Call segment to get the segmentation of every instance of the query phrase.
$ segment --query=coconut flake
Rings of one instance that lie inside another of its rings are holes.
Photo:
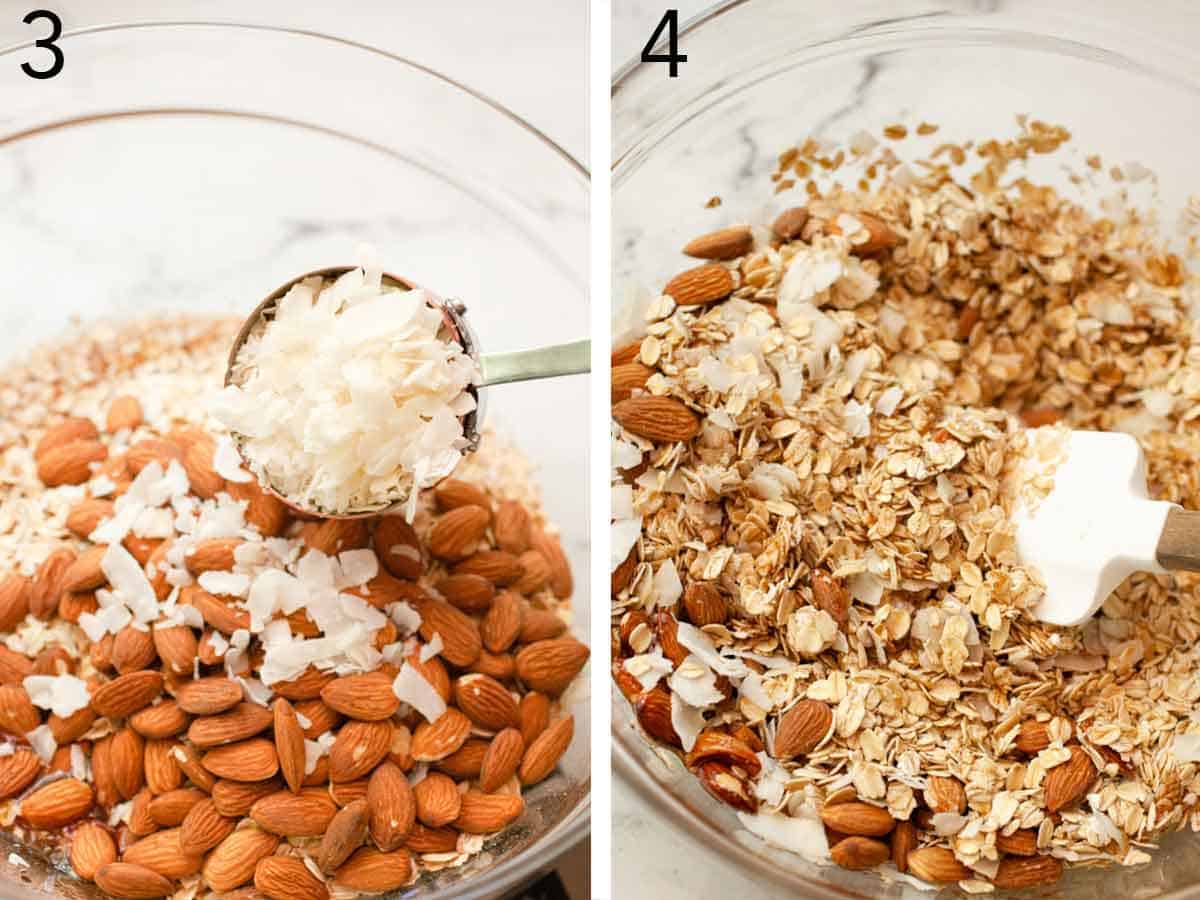
[[[43,724],[24,735],[31,747],[43,763],[49,764],[53,758],[58,746],[57,742],[48,724]]]
[[[829,859],[829,849],[823,826],[815,816],[790,816],[772,813],[749,814],[744,812],[737,812],[738,819],[749,831],[773,846],[787,850],[811,861],[821,862]]]
[[[409,704],[429,722],[436,722],[446,711],[446,704],[438,692],[415,666],[406,662],[401,668],[392,685],[394,694],[402,701]]]
[[[673,607],[683,594],[683,587],[673,559],[668,559],[660,565],[652,580],[652,588],[658,607]]]
[[[435,632],[432,637],[421,649],[419,653],[419,661],[423,663],[427,662],[441,653],[444,649],[444,643],[440,633]]]
[[[1179,763],[1193,763],[1200,762],[1200,734],[1183,733],[1174,736],[1171,746],[1171,752]]]
[[[246,483],[253,480],[253,476],[242,467],[241,458],[230,436],[222,434],[218,439],[213,458],[213,468],[216,473],[227,481],[238,483]]]
[[[65,718],[88,706],[90,699],[87,683],[81,679],[69,674],[53,675],[32,675],[25,678],[22,683],[32,703],[37,707],[48,710],[61,718]]]
[[[678,694],[672,692],[671,699],[671,721],[676,734],[680,737],[682,748],[685,752],[690,752],[694,746],[700,732],[705,727],[705,721],[701,711],[686,704]]]

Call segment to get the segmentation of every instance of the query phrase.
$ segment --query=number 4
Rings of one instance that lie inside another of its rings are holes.
[[[678,53],[678,9],[668,9],[658,24],[642,51],[641,60],[645,62],[665,62],[669,64],[669,77],[678,77],[678,64],[687,61],[687,55]],[[660,39],[665,29],[667,31],[668,53],[664,54],[655,52],[655,45]]]

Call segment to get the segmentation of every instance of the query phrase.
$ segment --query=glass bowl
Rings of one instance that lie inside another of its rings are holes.
[[[502,106],[427,68],[370,47],[315,33],[243,25],[193,22],[107,26],[66,34],[59,42],[67,61],[61,75],[40,82],[25,76],[18,65],[43,53],[26,45],[0,50],[0,253],[7,285],[0,307],[0,365],[66,328],[69,319],[115,318],[170,311],[245,315],[280,282],[316,267],[354,264],[359,243],[374,245],[387,269],[464,303],[485,350],[514,349],[577,338],[587,333],[587,172],[568,154]],[[506,386],[489,393],[489,425],[508,436],[534,460],[549,516],[560,527],[576,576],[574,634],[588,641],[586,456],[588,447],[586,383],[578,378]],[[440,873],[403,892],[428,897],[492,897],[531,879],[587,834],[589,805],[589,701],[581,690],[572,704],[577,735],[557,774],[529,793],[527,812],[497,845],[463,868]],[[88,887],[48,873],[35,862],[30,870],[7,865],[4,875],[25,882],[22,897],[49,891],[88,896]],[[544,422],[557,422],[555,440],[544,439]],[[6,897],[18,891],[14,880],[0,889]]]
[[[613,84],[613,329],[618,342],[638,334],[641,308],[682,265],[679,250],[691,237],[734,222],[767,222],[781,209],[804,202],[802,186],[775,197],[770,179],[778,153],[812,135],[845,144],[861,129],[877,136],[888,123],[937,123],[937,143],[1016,134],[1019,113],[1068,127],[1074,138],[1062,152],[1033,159],[1027,173],[1094,207],[1113,182],[1074,184],[1063,167],[1086,171],[1085,156],[1097,152],[1108,166],[1139,163],[1157,176],[1123,184],[1133,201],[1157,208],[1164,238],[1178,238],[1174,226],[1197,182],[1189,139],[1200,119],[1200,60],[1193,48],[1200,31],[1200,8],[1196,4],[1011,0],[734,0],[696,17],[680,36],[680,50],[689,57],[673,80],[661,64],[630,63]],[[827,898],[929,896],[903,884],[884,884],[877,875],[812,864],[749,836],[731,809],[710,798],[675,757],[662,758],[637,732],[630,706],[614,688],[614,764],[633,789],[712,852],[743,867],[747,878],[763,885],[762,894]],[[1071,870],[1059,884],[1034,896],[1200,897],[1200,839],[1187,833],[1170,836],[1145,867]],[[920,147],[910,140],[895,148],[906,157]],[[721,197],[720,207],[706,207],[711,197]]]

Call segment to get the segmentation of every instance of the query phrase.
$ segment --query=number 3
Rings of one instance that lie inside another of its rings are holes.
[[[35,41],[35,46],[49,50],[53,57],[53,62],[49,69],[37,70],[27,62],[21,64],[21,68],[27,75],[36,79],[50,79],[62,71],[64,64],[64,56],[62,51],[55,42],[62,34],[62,22],[58,15],[48,10],[35,10],[28,13],[23,19],[24,24],[32,24],[39,19],[45,19],[50,23],[51,31],[47,37]]]

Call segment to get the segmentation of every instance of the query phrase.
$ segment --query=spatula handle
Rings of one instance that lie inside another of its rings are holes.
[[[1200,512],[1188,510],[1176,507],[1169,510],[1156,548],[1156,561],[1165,568],[1171,570],[1200,571]]]

